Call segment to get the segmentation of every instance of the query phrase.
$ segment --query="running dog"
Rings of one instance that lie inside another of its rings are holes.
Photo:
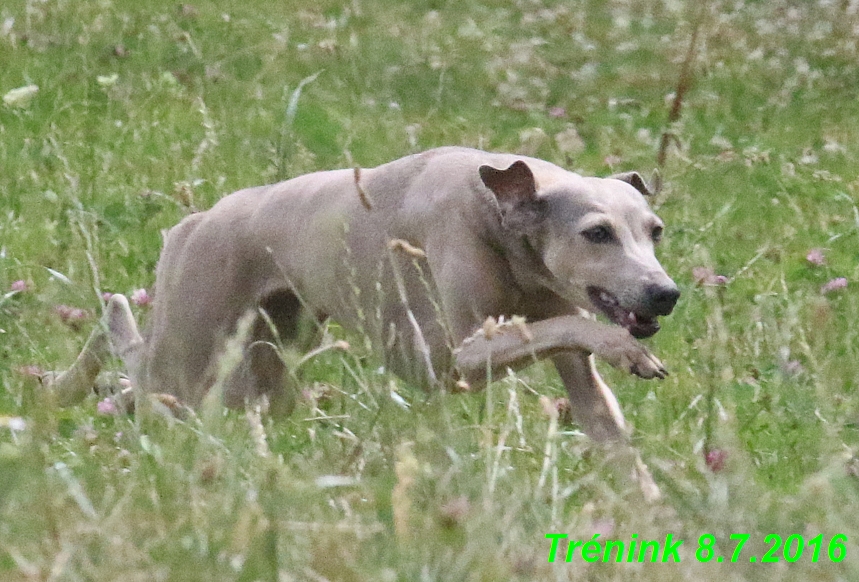
[[[226,404],[237,407],[264,396],[288,412],[294,401],[285,389],[285,366],[276,346],[297,337],[303,319],[331,319],[368,337],[389,370],[413,384],[427,387],[480,386],[488,376],[550,357],[567,389],[574,419],[595,441],[625,441],[627,432],[619,404],[594,367],[593,356],[643,378],[663,378],[667,370],[636,338],[650,337],[660,329],[656,318],[670,314],[681,293],[654,256],[664,226],[645,201],[651,192],[639,173],[631,172],[605,178],[583,177],[540,159],[449,146],[406,157],[374,168],[317,172],[272,185],[241,190],[222,199],[209,210],[189,215],[168,233],[156,272],[153,312],[146,337],[141,337],[124,296],[114,295],[107,307],[107,334],[97,329],[74,366],[52,382],[67,403],[88,392],[109,342],[125,362],[132,384],[144,392],[170,393],[191,407],[199,404],[215,381],[221,383]],[[220,360],[241,322],[246,322],[240,360],[224,375]]]

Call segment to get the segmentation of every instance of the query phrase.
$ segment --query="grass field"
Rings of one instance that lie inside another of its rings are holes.
[[[483,581],[518,580],[859,580],[859,205],[859,4],[855,1],[509,0],[363,0],[178,2],[162,0],[6,0],[0,8],[0,188],[0,580]],[[663,501],[646,506],[637,492],[617,480],[602,451],[569,425],[554,434],[537,396],[563,396],[555,372],[538,366],[496,382],[483,394],[426,394],[378,371],[380,361],[349,335],[351,351],[322,355],[300,370],[305,396],[290,419],[250,427],[243,413],[211,410],[188,422],[99,414],[95,397],[67,410],[50,405],[30,372],[68,367],[102,310],[102,293],[151,288],[163,230],[236,189],[332,167],[370,166],[430,147],[455,144],[536,155],[588,175],[654,169],[661,133],[674,134],[662,173],[666,186],[653,202],[668,227],[658,256],[684,293],[660,334],[646,342],[672,371],[663,382],[646,382],[602,367],[634,429],[634,441],[664,492]],[[626,563],[549,560],[549,533],[567,533],[570,540],[684,540],[678,564]],[[666,127],[670,103],[696,23],[700,32],[681,119]],[[802,535],[805,550],[796,560],[796,537],[786,553],[769,536]],[[716,536],[712,560],[695,551],[703,534]],[[736,533],[749,537],[735,563]],[[778,563],[759,563],[771,546]]]

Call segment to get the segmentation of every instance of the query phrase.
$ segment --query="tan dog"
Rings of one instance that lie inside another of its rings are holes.
[[[626,427],[617,402],[594,368],[591,353],[614,366],[646,378],[665,377],[665,368],[635,338],[652,336],[659,328],[656,317],[671,313],[680,293],[653,254],[663,226],[644,200],[649,188],[636,172],[604,179],[583,177],[539,159],[450,147],[410,156],[372,169],[318,172],[273,185],[242,190],[224,198],[209,210],[189,216],[169,232],[157,269],[154,309],[147,339],[140,338],[124,297],[115,295],[108,308],[111,342],[125,361],[134,384],[148,392],[168,392],[194,407],[214,383],[226,342],[245,313],[257,313],[242,360],[224,381],[226,404],[236,407],[263,395],[290,408],[290,400],[284,397],[284,366],[274,344],[295,338],[303,312],[319,320],[328,317],[369,337],[390,370],[410,382],[427,387],[465,381],[472,386],[485,382],[487,370],[501,372],[550,356],[567,388],[575,420],[597,441],[624,440]],[[95,333],[75,367],[55,381],[56,389],[79,394],[98,372],[99,352],[107,344]],[[614,325],[599,323],[584,312],[601,313]],[[486,318],[506,319],[507,324],[494,328]]]

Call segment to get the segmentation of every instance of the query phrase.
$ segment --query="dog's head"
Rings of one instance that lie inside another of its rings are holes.
[[[654,248],[662,236],[663,223],[651,210],[644,197],[652,193],[639,174],[632,172],[605,178],[585,178],[569,173],[569,179],[552,179],[550,184],[539,191],[532,171],[524,161],[517,161],[505,170],[485,165],[479,168],[481,180],[494,194],[497,201],[505,234],[532,250],[534,259],[542,262],[544,284],[557,294],[585,310],[598,312],[639,338],[652,336],[660,329],[656,317],[670,314],[681,293],[655,257]]]

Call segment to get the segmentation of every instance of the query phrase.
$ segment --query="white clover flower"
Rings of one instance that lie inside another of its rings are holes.
[[[20,417],[0,416],[0,428],[7,428],[13,432],[18,432],[22,431],[26,429],[26,421]]]
[[[565,129],[555,135],[554,140],[559,150],[564,154],[575,155],[582,153],[586,148],[586,144],[573,124],[568,124]]]
[[[119,78],[119,74],[114,73],[110,75],[100,75],[96,77],[96,81],[100,86],[105,88],[110,87],[116,84]]]
[[[29,85],[13,89],[6,93],[3,97],[3,101],[7,106],[14,107],[26,107],[32,100],[39,90],[38,85]]]
[[[163,84],[170,86],[174,86],[178,85],[178,81],[171,71],[163,71],[160,76],[160,79]]]

